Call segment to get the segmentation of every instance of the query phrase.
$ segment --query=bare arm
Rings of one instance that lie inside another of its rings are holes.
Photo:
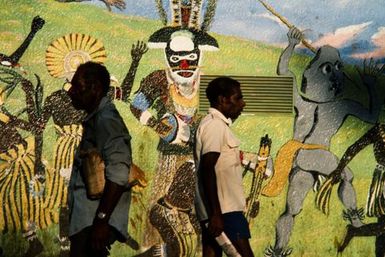
[[[208,231],[215,237],[219,235],[223,230],[223,223],[222,214],[218,197],[216,179],[215,166],[220,155],[220,153],[214,152],[208,152],[202,156],[201,163],[203,188],[208,201],[208,208],[209,222]]]
[[[97,213],[103,213],[107,215],[102,219],[95,217],[93,224],[93,232],[91,235],[91,242],[93,249],[100,250],[104,250],[106,243],[108,239],[110,228],[108,222],[111,215],[120,198],[124,191],[125,191],[126,187],[117,184],[107,179],[106,180],[104,192],[100,201]]]

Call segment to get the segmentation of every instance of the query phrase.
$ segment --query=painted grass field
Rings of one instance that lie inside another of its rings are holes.
[[[131,62],[130,51],[132,45],[139,40],[146,40],[151,34],[162,26],[160,21],[145,19],[141,17],[129,17],[110,13],[100,7],[79,3],[61,3],[51,0],[0,0],[0,17],[0,52],[9,55],[21,44],[30,29],[30,24],[34,16],[39,15],[46,20],[45,26],[39,31],[28,49],[20,61],[30,79],[35,83],[34,73],[39,75],[44,86],[45,97],[62,87],[63,81],[50,76],[45,65],[45,51],[52,41],[66,34],[75,32],[89,34],[103,42],[107,52],[107,60],[105,64],[111,73],[121,82],[129,68]],[[334,240],[342,237],[346,223],[342,218],[342,204],[338,201],[335,188],[331,201],[331,214],[327,217],[314,208],[315,192],[309,192],[303,210],[297,218],[291,239],[290,246],[294,248],[293,257],[321,257],[336,256]],[[241,75],[255,75],[274,76],[279,55],[282,49],[235,37],[212,34],[218,41],[221,51],[204,54],[203,68],[204,74]],[[156,144],[158,139],[154,132],[141,126],[131,113],[127,103],[116,102],[117,106],[125,121],[133,139],[134,162],[147,172],[149,184],[139,201],[133,202],[130,214],[133,221],[129,228],[132,236],[140,241],[142,234],[146,200],[151,188],[151,180],[157,160]],[[241,150],[258,152],[260,138],[268,133],[272,141],[272,156],[274,156],[281,145],[292,137],[293,115],[263,114],[243,115],[234,123],[234,130],[242,141]],[[256,256],[261,256],[266,246],[274,243],[275,222],[284,208],[285,193],[275,198],[261,197],[261,211],[252,224],[252,245]],[[372,153],[372,147],[368,147],[351,162],[350,166],[355,175],[354,185],[357,191],[359,208],[364,206],[374,164]],[[333,139],[331,149],[337,156],[341,156],[345,149],[371,126],[349,117],[342,128]],[[133,91],[139,86],[139,81],[152,71],[166,67],[161,50],[150,50],[143,57],[138,70]],[[20,233],[1,235],[0,245],[9,256],[21,256],[27,246]],[[370,238],[353,239],[351,244],[345,251],[343,256],[362,257],[374,256],[374,240]],[[54,225],[46,230],[38,232],[38,236],[44,243],[45,250],[40,256],[49,257],[58,255],[59,245],[56,241],[58,226]],[[50,122],[44,134],[44,158],[52,165],[52,154],[55,138],[53,123]],[[17,90],[6,102],[7,108],[15,113],[24,107],[24,99],[21,90]],[[291,67],[300,81],[300,75],[307,63],[309,57],[296,55],[291,62]],[[348,84],[347,95],[362,101],[368,100],[364,88]],[[112,257],[132,256],[136,253],[124,244],[115,244],[112,250]],[[358,79],[357,74],[350,66],[346,68],[352,78]],[[251,175],[245,178],[245,186],[248,192]]]

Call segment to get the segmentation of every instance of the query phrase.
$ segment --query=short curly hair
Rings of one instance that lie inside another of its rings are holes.
[[[104,65],[94,62],[90,61],[79,65],[76,72],[77,73],[82,75],[78,78],[85,84],[94,84],[94,85],[98,84],[102,86],[104,95],[107,95],[110,85],[110,75],[108,71]]]
[[[240,88],[240,84],[241,83],[236,80],[226,76],[222,76],[216,78],[209,82],[209,83],[206,89],[206,96],[210,103],[210,107],[215,107],[218,103],[218,97],[221,96],[229,97],[230,96],[235,92],[235,89]]]

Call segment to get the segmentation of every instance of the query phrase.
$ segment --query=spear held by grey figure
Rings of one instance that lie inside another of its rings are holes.
[[[271,6],[264,1],[262,0],[258,0],[267,10],[275,16],[290,29],[290,28],[294,27],[294,25],[290,23],[287,19],[275,11],[272,6]],[[304,46],[305,46],[314,53],[316,53],[316,49],[308,42],[303,38],[302,37],[301,41]]]

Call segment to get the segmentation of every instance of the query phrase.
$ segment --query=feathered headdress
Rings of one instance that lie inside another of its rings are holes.
[[[178,31],[187,31],[191,32],[193,42],[202,50],[213,51],[218,49],[218,44],[216,40],[207,33],[215,14],[217,0],[207,0],[206,10],[202,24],[200,20],[203,3],[203,0],[192,0],[188,1],[178,0],[170,0],[171,18],[171,23],[169,26],[166,12],[163,6],[163,0],[156,0],[156,3],[161,20],[165,27],[157,31],[151,35],[148,42],[148,46],[151,48],[165,48],[168,42],[172,39],[172,35]]]

